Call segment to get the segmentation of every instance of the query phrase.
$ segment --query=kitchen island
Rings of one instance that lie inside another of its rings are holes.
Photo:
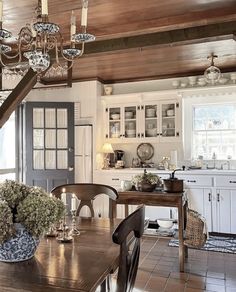
[[[232,234],[236,234],[236,212],[236,170],[197,170],[177,171],[175,174],[176,177],[184,180],[184,187],[188,196],[189,207],[199,212],[206,218],[209,232],[214,232]],[[122,169],[94,170],[94,182],[111,185],[119,191],[121,187],[121,180],[131,180],[135,174],[142,173],[144,169],[125,168]],[[172,209],[167,207],[147,207],[146,216],[153,220],[162,217],[170,217],[174,213]],[[108,216],[109,208],[109,203],[105,198],[99,201],[98,205],[94,207],[101,212],[102,216]],[[150,167],[147,171],[157,174],[163,179],[169,178],[171,171],[159,170]],[[117,211],[118,217],[125,217],[125,210],[123,206],[119,206]],[[129,206],[129,211],[135,210],[133,206]]]

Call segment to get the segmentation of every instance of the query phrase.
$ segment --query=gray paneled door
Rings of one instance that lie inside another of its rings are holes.
[[[26,166],[25,173],[25,182],[30,185],[40,186],[49,191],[54,187],[62,184],[74,182],[74,103],[53,103],[27,102],[25,105],[25,156],[25,162]]]

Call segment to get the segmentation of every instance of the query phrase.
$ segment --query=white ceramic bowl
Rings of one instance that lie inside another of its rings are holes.
[[[155,109],[151,108],[148,108],[146,111],[146,116],[149,117],[154,117],[155,115]]]
[[[172,109],[168,110],[167,110],[166,114],[168,115],[166,116],[173,116],[174,114],[174,110]]]
[[[162,228],[168,229],[172,227],[173,225],[173,219],[165,218],[161,218],[157,219],[157,221],[158,225]]]
[[[136,134],[136,130],[134,129],[127,129],[126,131],[127,135],[135,135]]]
[[[147,129],[146,132],[147,136],[150,137],[155,137],[157,134],[157,128],[153,128],[151,129]]]
[[[125,118],[128,119],[132,119],[133,117],[133,112],[131,111],[129,112],[125,112]]]
[[[111,119],[116,120],[120,119],[120,114],[111,114]]]

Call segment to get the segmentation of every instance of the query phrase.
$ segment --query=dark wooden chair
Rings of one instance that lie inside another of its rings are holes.
[[[120,245],[120,253],[118,273],[117,281],[116,286],[116,292],[131,292],[134,286],[137,273],[139,260],[140,250],[140,241],[144,231],[144,227],[145,213],[144,206],[141,206],[122,221],[118,226],[114,232],[112,236],[113,242]],[[134,239],[132,239],[132,243],[130,246],[130,238],[131,234]]]
[[[89,209],[91,214],[91,218],[95,216],[93,205],[92,203],[96,196],[101,194],[105,194],[112,200],[116,200],[118,196],[118,194],[116,190],[112,187],[107,185],[88,183],[78,183],[74,184],[69,184],[61,185],[56,187],[51,191],[52,195],[56,196],[56,197],[60,198],[62,192],[73,194],[77,195],[76,196],[80,201],[80,202],[77,209],[77,216],[79,216],[79,214],[83,206],[87,206]],[[110,208],[110,217],[112,217],[111,209],[111,205]]]

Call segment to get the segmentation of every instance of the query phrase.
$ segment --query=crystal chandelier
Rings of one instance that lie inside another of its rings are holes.
[[[208,59],[210,59],[211,63],[209,67],[205,70],[204,75],[206,82],[211,84],[213,85],[218,82],[221,76],[221,72],[219,68],[214,65],[214,58],[217,58],[217,56],[212,53],[209,57],[208,55]]]
[[[33,20],[31,24],[28,24],[20,30],[17,40],[17,45],[15,50],[10,46],[3,43],[3,41],[13,36],[12,33],[2,28],[2,19],[3,5],[2,0],[0,0],[0,62],[3,67],[11,67],[11,65],[7,64],[5,60],[12,60],[18,58],[16,63],[14,60],[14,66],[22,62],[24,56],[28,61],[29,67],[39,74],[48,69],[52,61],[50,55],[54,56],[54,62],[53,66],[66,68],[60,62],[61,57],[68,62],[67,71],[73,66],[74,61],[83,55],[85,43],[96,40],[94,36],[86,32],[87,24],[88,0],[82,0],[81,27],[81,32],[77,34],[76,27],[76,17],[73,11],[71,15],[70,32],[70,46],[65,47],[61,33],[58,25],[49,21],[48,12],[48,0],[38,0],[38,5],[35,11],[36,13],[36,19]],[[48,53],[54,50],[54,54],[50,54]]]

